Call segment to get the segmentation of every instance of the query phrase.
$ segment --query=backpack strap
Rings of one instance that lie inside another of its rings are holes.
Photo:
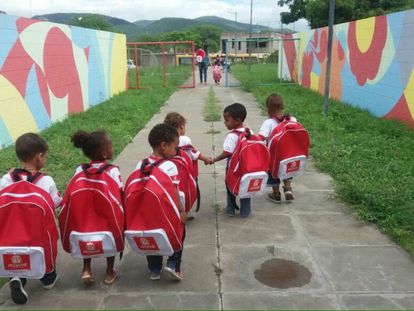
[[[39,177],[43,175],[42,173],[38,172],[35,174],[34,175],[29,171],[25,169],[24,169],[16,168],[18,169],[14,169],[12,173],[11,173],[13,181],[16,182],[21,181],[22,179],[20,175],[22,173],[26,173],[27,175],[27,181],[31,183],[34,183]]]
[[[151,173],[153,169],[154,168],[160,164],[165,160],[163,159],[161,159],[151,164],[148,158],[145,158],[142,162],[140,170],[143,175],[147,175],[151,174]]]
[[[108,168],[113,167],[114,167],[114,165],[108,164],[106,164],[98,169],[94,172],[90,172],[89,170],[92,166],[89,164],[82,164],[81,166],[83,171],[88,175],[98,175],[102,173],[108,169]]]

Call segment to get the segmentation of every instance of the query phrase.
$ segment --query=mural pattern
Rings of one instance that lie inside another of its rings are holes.
[[[335,25],[334,29],[330,96],[334,98],[369,111],[379,117],[399,120],[414,128],[414,9],[402,12]],[[294,80],[303,86],[324,93],[326,63],[327,59],[326,51],[328,34],[328,28],[326,27],[285,36],[288,39],[297,39],[284,42],[284,46],[280,61],[282,77],[286,79]]]
[[[7,15],[0,14],[0,148],[12,144],[18,136],[27,131],[40,131],[70,114],[82,112],[95,105],[126,89],[126,35],[106,32]]]

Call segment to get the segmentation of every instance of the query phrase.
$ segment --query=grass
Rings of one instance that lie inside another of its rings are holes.
[[[207,97],[203,112],[204,117],[204,121],[209,122],[220,121],[221,117],[221,107],[218,105],[217,100],[213,87],[210,87],[208,93],[208,97]]]
[[[381,230],[389,235],[398,243],[414,255],[414,163],[413,159],[414,131],[395,121],[386,120],[377,118],[368,112],[334,100],[329,100],[329,114],[327,118],[323,118],[323,99],[318,93],[301,87],[297,85],[280,85],[274,75],[275,69],[265,66],[261,67],[261,75],[250,75],[246,66],[232,66],[232,72],[239,80],[246,91],[252,92],[263,109],[267,95],[276,92],[282,96],[287,106],[286,111],[297,117],[310,133],[311,139],[311,153],[318,169],[331,175],[334,179],[335,189],[338,196],[350,206],[356,210],[360,219],[376,223]],[[268,86],[256,86],[261,83],[272,83]]]
[[[139,70],[140,87],[145,88],[158,88],[164,84],[162,66],[158,66],[154,67],[140,67]],[[177,66],[179,67],[168,66],[166,72],[167,85],[177,86],[181,84],[191,75],[192,66]],[[129,79],[129,83],[130,87],[136,87],[137,82],[135,69],[129,69],[128,72]],[[178,85],[176,81],[181,81]]]

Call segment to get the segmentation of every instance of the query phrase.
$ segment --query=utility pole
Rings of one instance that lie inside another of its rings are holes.
[[[235,49],[235,60],[237,57],[237,51],[238,47],[237,36],[237,31],[236,26],[237,28],[237,10],[235,13],[235,41],[234,39],[235,43],[234,47]]]
[[[250,73],[251,71],[251,50],[252,32],[252,26],[253,28],[252,21],[252,16],[253,4],[253,0],[251,0],[250,9],[250,28],[249,41],[247,42],[247,46],[249,50],[249,62],[248,69]]]
[[[327,58],[326,73],[325,87],[324,104],[324,116],[327,117],[328,113],[328,105],[330,90],[330,84],[331,66],[332,50],[333,32],[334,16],[335,4],[335,0],[330,0],[329,3],[329,10],[328,29],[329,27],[328,36]]]

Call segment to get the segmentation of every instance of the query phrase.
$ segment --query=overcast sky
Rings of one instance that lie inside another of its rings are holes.
[[[238,21],[246,23],[250,23],[250,0],[202,0],[198,1],[190,0],[0,0],[0,10],[4,11],[8,14],[29,17],[36,15],[52,13],[97,13],[125,19],[131,22],[144,19],[154,20],[164,17],[173,17],[194,18],[209,15],[213,15],[228,19],[234,20],[236,11]],[[277,0],[253,0],[253,23],[273,27],[280,28],[280,12],[287,11],[287,8],[282,8],[277,6]],[[298,31],[307,29],[307,23],[304,19],[293,24],[287,26]]]

